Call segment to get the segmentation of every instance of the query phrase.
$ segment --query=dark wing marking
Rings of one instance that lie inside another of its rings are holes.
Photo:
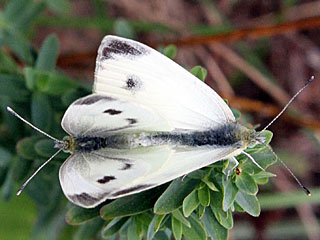
[[[107,110],[106,110],[102,113],[107,113],[111,115],[116,115],[122,113],[122,111],[113,109],[109,109]]]
[[[125,189],[124,189],[120,191],[115,192],[110,196],[113,197],[118,197],[122,195],[127,195],[131,193],[132,192],[136,192],[151,188],[155,185],[147,184],[142,184],[140,185],[139,185]]]
[[[97,180],[98,183],[103,184],[104,184],[116,179],[116,177],[112,176],[105,176],[102,178]]]
[[[118,55],[124,55],[132,57],[148,54],[148,49],[142,47],[133,43],[126,42],[117,40],[118,39],[112,39],[110,40],[101,44],[103,45],[102,56],[107,59],[111,59],[113,54]]]
[[[81,98],[75,101],[73,104],[78,105],[90,105],[95,103],[101,100],[108,101],[112,101],[116,100],[115,98],[107,96],[99,95],[98,94],[94,95],[93,94],[86,97],[82,98]]]

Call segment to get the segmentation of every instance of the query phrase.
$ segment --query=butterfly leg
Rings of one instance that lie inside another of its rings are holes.
[[[265,171],[265,169],[260,166],[254,159],[251,155],[243,151],[241,152],[246,155],[253,163],[263,171]]]
[[[226,171],[226,176],[227,176],[226,180],[228,181],[228,177],[230,176],[232,171],[239,165],[239,163],[235,157],[234,156],[230,158],[229,161],[232,162],[233,162],[234,166],[233,164],[232,168]]]

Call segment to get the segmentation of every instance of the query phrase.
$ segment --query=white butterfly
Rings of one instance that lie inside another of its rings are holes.
[[[61,149],[47,161],[50,161],[59,151],[64,150],[70,152],[71,156],[64,162],[60,169],[59,176],[61,186],[66,197],[75,204],[87,208],[92,208],[108,199],[113,199],[143,191],[162,184],[218,161],[230,158],[236,161],[235,156],[243,152],[248,146],[263,142],[263,138],[257,133],[244,127],[237,123],[230,109],[222,98],[209,87],[190,73],[162,54],[147,46],[135,41],[114,36],[106,36],[99,47],[96,65],[93,94],[79,99],[72,103],[65,113],[61,123],[62,127],[70,136],[64,141],[56,140],[56,147]],[[43,167],[41,166],[20,189],[19,193],[33,176]]]
[[[146,190],[167,182],[210,164],[239,154],[254,140],[255,132],[241,126],[236,122],[232,112],[223,99],[213,90],[193,75],[168,58],[151,48],[138,42],[114,36],[106,36],[99,47],[96,65],[93,94],[77,100],[69,106],[62,120],[62,127],[70,135],[68,150],[73,153],[60,168],[59,178],[64,193],[71,202],[83,207],[93,207],[106,200],[116,198]]]

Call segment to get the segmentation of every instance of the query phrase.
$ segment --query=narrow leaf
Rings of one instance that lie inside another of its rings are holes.
[[[155,202],[163,191],[167,185],[162,185],[162,186],[145,191],[132,195],[123,197],[115,200],[101,208],[100,214],[102,218],[107,219],[118,217],[129,216],[144,212],[145,211],[152,208]]]
[[[100,233],[101,229],[105,222],[100,218],[95,218],[91,220],[87,222],[87,223],[80,226],[77,231],[73,238],[75,240],[85,240],[92,239],[96,238],[99,233]]]
[[[252,195],[256,195],[258,191],[258,187],[255,181],[252,176],[243,171],[240,175],[236,175],[236,179],[235,183],[238,189],[243,192]]]
[[[176,46],[171,44],[172,45],[169,45],[164,48],[164,52],[163,52],[165,56],[169,57],[170,59],[174,59],[177,53],[177,49]]]
[[[41,47],[40,51],[35,64],[35,68],[38,70],[47,71],[51,71],[55,69],[55,67],[58,55],[59,49],[59,43],[58,38],[54,35],[49,35],[44,41],[44,42]]]
[[[196,66],[194,67],[189,71],[198,78],[203,81],[205,81],[206,76],[207,74],[207,70],[201,66]]]
[[[174,217],[183,224],[188,227],[192,227],[191,226],[189,222],[183,215],[179,209],[176,210],[172,212],[172,216]]]
[[[258,200],[256,196],[246,194],[240,191],[237,194],[235,201],[239,204],[239,206],[248,213],[253,216],[259,216],[260,212],[260,205]]]
[[[200,203],[198,199],[198,197],[197,190],[193,190],[183,201],[183,208],[182,206],[183,213],[185,217],[189,217],[194,210],[198,207]]]
[[[182,181],[180,177],[172,182],[166,190],[157,201],[154,207],[154,212],[158,214],[165,214],[173,211],[181,206],[184,198],[200,183],[200,180],[186,178]]]
[[[182,225],[183,231],[183,236],[188,240],[196,240],[194,239],[201,240],[205,240],[207,239],[207,235],[205,230],[203,226],[199,220],[193,215],[191,215],[188,220],[190,221],[191,227],[189,228],[184,225]]]
[[[202,218],[202,222],[203,222],[208,235],[213,239],[216,240],[227,240],[228,238],[228,230],[221,225],[216,219],[213,213],[209,207]]]
[[[210,193],[209,188],[205,186],[205,187],[202,188],[198,190],[198,197],[199,201],[204,207],[209,206],[210,202]]]
[[[99,216],[99,212],[100,208],[99,207],[88,209],[83,208],[79,207],[71,207],[73,208],[69,209],[66,215],[66,222],[71,225],[77,225],[82,224],[98,216]]]
[[[224,179],[223,182],[222,186],[223,190],[223,210],[226,211],[230,208],[234,201],[237,193],[238,191],[238,189],[232,181],[230,178],[228,181]]]
[[[181,240],[182,236],[182,225],[180,221],[179,221],[174,217],[172,217],[171,220],[171,226],[173,235],[176,240]]]

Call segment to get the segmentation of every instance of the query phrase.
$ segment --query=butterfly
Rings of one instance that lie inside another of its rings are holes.
[[[55,147],[60,149],[47,162],[62,150],[71,153],[70,157],[60,166],[59,177],[61,187],[65,195],[72,203],[85,208],[93,208],[108,199],[113,199],[147,190],[211,164],[226,159],[231,159],[237,164],[236,156],[242,153],[246,155],[260,167],[249,154],[244,151],[247,147],[265,143],[265,139],[255,130],[246,128],[237,122],[231,110],[224,100],[210,87],[170,59],[153,49],[136,41],[109,35],[104,38],[99,48],[96,63],[93,93],[87,96],[76,100],[69,106],[64,115],[61,122],[62,128],[70,135],[63,140],[58,140],[45,133],[55,141]],[[20,193],[27,183],[46,163],[45,162],[28,180],[17,193]],[[9,108],[10,112],[21,118]]]

